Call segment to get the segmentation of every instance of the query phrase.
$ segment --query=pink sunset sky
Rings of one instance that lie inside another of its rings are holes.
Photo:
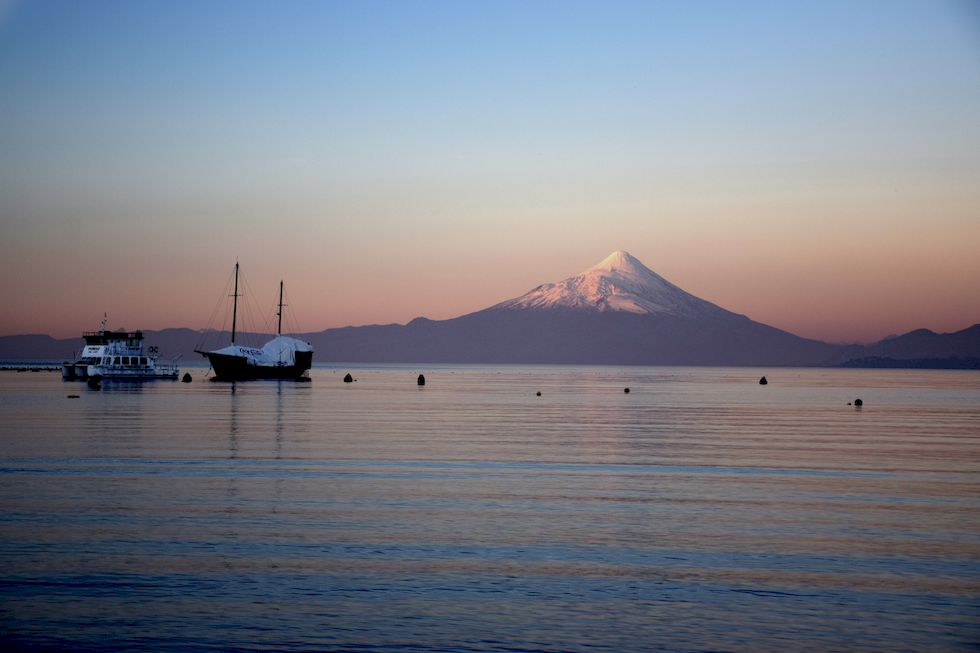
[[[980,13],[967,2],[874,1],[768,4],[631,3],[480,3],[0,3],[0,292],[5,300],[0,335],[44,333],[67,338],[97,327],[104,312],[113,328],[205,327],[237,259],[262,309],[272,315],[279,279],[285,279],[292,314],[301,332],[338,326],[448,318],[478,310],[581,271],[622,248],[677,286],[728,309],[802,336],[832,341],[868,341],[920,327],[953,332],[980,321]]]

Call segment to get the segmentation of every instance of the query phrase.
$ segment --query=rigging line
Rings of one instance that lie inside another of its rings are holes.
[[[248,301],[251,291],[248,284],[247,279],[243,271],[239,267],[239,293],[242,300],[238,304],[238,319],[241,326],[239,330],[239,338],[242,345],[250,347],[254,345],[254,339],[251,334],[253,327]]]
[[[268,320],[262,303],[250,285],[248,285],[245,294],[247,305],[249,310],[250,328],[252,335],[256,337],[264,335],[268,327]],[[260,324],[261,328],[257,328]]]
[[[224,311],[223,314],[222,321],[220,329],[214,335],[217,347],[225,346],[226,341],[224,335],[227,331],[229,340],[230,338],[230,331],[227,330],[229,318],[228,311]]]
[[[249,334],[250,345],[257,348],[262,345],[256,342],[261,335],[256,329],[256,315],[261,316],[262,312],[257,303],[256,296],[251,286],[242,274],[240,277],[244,288],[243,292],[244,296],[245,311],[244,322]]]
[[[222,319],[221,328],[214,335],[216,348],[220,348],[226,345],[230,338],[230,331],[227,330],[230,316],[234,309],[229,304],[229,297],[233,287],[235,271],[233,269],[229,276],[224,289],[224,295],[220,300],[225,308],[222,312]],[[225,335],[226,331],[228,334],[227,338]]]
[[[214,340],[220,339],[220,331],[216,334],[212,331],[218,314],[226,304],[228,295],[232,281],[232,276],[228,276],[225,285],[215,304],[200,336],[195,349],[204,350],[210,335]],[[225,311],[224,317],[224,321],[227,322],[227,315]]]
[[[299,321],[296,315],[296,311],[292,306],[292,301],[288,292],[284,290],[284,305],[290,307],[291,309],[286,316],[287,328],[291,329],[290,333],[294,334],[298,334],[301,332],[299,326]]]
[[[250,289],[251,296],[249,300],[250,316],[252,320],[253,336],[256,342],[255,347],[261,347],[263,343],[262,340],[268,330],[264,324],[260,326],[259,322],[267,323],[266,317],[264,318],[262,309],[256,294]]]
[[[295,333],[291,328],[291,324],[293,317],[293,312],[290,300],[288,294],[285,290],[284,284],[282,287],[282,305],[280,309],[281,316],[280,317],[281,322],[285,323],[285,329],[284,333],[291,334]],[[284,311],[287,307],[291,309],[288,311]]]
[[[267,310],[262,310],[261,314],[264,321],[263,326],[263,330],[271,334],[275,333],[272,329],[272,324],[275,318],[275,311],[270,316]]]

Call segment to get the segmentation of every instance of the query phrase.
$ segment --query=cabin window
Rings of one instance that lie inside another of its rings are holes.
[[[114,356],[114,361],[113,361],[115,365],[119,365],[120,363],[120,358],[121,357],[117,356],[115,358]]]
[[[126,356],[123,356],[122,359],[122,364],[125,366],[130,364],[130,357]]]
[[[145,357],[140,357],[139,360],[139,364],[142,366],[146,366],[147,364],[147,358]]]

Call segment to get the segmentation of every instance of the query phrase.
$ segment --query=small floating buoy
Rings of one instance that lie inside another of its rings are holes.
[[[540,397],[543,394],[539,391],[537,391],[536,394],[536,396]]]
[[[426,382],[425,378],[423,374],[419,374],[417,381],[417,385],[420,386],[424,386]]]
[[[861,407],[859,406],[863,406],[863,402],[862,399],[858,398],[854,400],[854,406]]]
[[[762,385],[767,385],[768,383],[767,379],[764,375],[759,381],[759,384]]]
[[[67,395],[67,398],[72,399],[76,399],[80,398],[80,395],[70,394],[71,395]]]
[[[853,404],[850,402],[848,402],[847,405],[850,406]]]
[[[348,373],[344,376],[343,381],[345,383],[349,383],[353,382],[353,378],[351,374],[349,373]]]
[[[629,392],[630,394],[630,389],[631,388],[628,387],[624,388],[624,393],[628,394]]]
[[[192,378],[190,374],[191,373],[185,373],[180,381],[184,383],[188,383],[192,382]]]

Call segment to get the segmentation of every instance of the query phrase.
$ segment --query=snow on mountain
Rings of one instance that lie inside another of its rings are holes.
[[[616,251],[599,263],[579,274],[559,282],[541,285],[520,297],[503,302],[492,308],[499,309],[545,309],[566,308],[596,311],[620,311],[641,314],[654,314],[692,317],[727,311],[687,293],[651,270],[626,251]]]

